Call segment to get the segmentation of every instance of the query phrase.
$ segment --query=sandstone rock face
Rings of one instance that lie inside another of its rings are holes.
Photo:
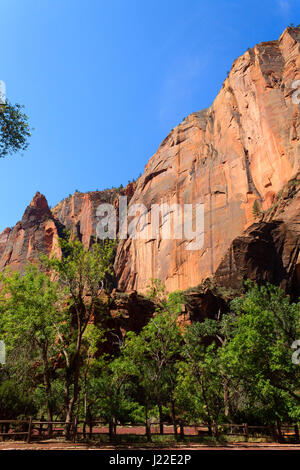
[[[116,220],[116,227],[118,230],[118,196],[126,196],[129,202],[135,190],[136,182],[131,182],[124,188],[113,188],[101,191],[96,191],[85,193],[76,192],[65,199],[52,209],[52,213],[55,219],[72,235],[76,235],[87,249],[88,249],[96,238],[97,225],[99,221],[96,213],[99,205],[104,204],[110,204],[115,208]]]
[[[115,190],[110,190],[106,191],[97,191],[86,193],[75,192],[75,193],[62,201],[52,209],[53,216],[72,234],[70,235],[76,234],[82,242],[85,248],[89,248],[96,235],[96,228],[97,222],[96,211],[98,206],[102,203],[113,203],[117,194]]]
[[[23,271],[27,262],[33,262],[38,259],[41,253],[49,255],[54,254],[60,255],[60,249],[58,243],[58,227],[49,208],[45,197],[38,192],[35,196],[26,210],[21,221],[17,223],[13,229],[6,228],[0,236],[0,268],[1,270],[8,266],[12,269]]]
[[[149,210],[152,204],[191,204],[204,203],[204,243],[202,249],[190,250],[191,240],[179,239],[164,239],[161,231],[158,240],[154,237],[120,239],[115,262],[119,290],[145,292],[151,278],[159,278],[165,282],[168,291],[196,286],[208,277],[214,276],[218,283],[230,287],[239,286],[243,277],[279,283],[288,290],[295,284],[300,286],[299,225],[299,208],[300,202],[297,184],[292,181],[297,176],[300,165],[300,96],[295,89],[295,82],[300,79],[300,28],[287,28],[278,40],[257,45],[235,61],[221,90],[210,108],[191,114],[167,136],[147,165],[144,173],[137,182],[122,188],[84,193],[77,192],[62,201],[50,211],[45,197],[38,192],[15,227],[5,229],[0,236],[0,268],[24,269],[26,262],[36,260],[41,253],[61,255],[57,239],[65,228],[80,239],[87,249],[96,237],[97,216],[96,211],[100,203],[112,203],[118,210],[118,195],[127,195],[131,211],[135,204],[142,204]],[[208,292],[194,294],[195,304],[221,307],[215,300],[216,295]],[[149,229],[151,220],[140,217],[139,227],[144,235]],[[255,220],[253,210],[254,201],[262,217]],[[160,219],[160,228],[165,227],[167,218]],[[132,222],[132,215],[127,221]],[[192,218],[195,223],[195,213]]]
[[[58,241],[59,236],[63,236],[65,229],[80,239],[85,247],[89,248],[96,237],[96,230],[97,222],[96,211],[98,206],[103,203],[111,203],[117,206],[119,194],[126,195],[129,201],[133,193],[136,183],[131,183],[124,189],[115,188],[107,190],[84,193],[76,192],[62,201],[50,211],[46,198],[38,192],[34,197],[32,201],[25,211],[22,220],[16,224],[14,228],[6,228],[0,235],[0,270],[8,266],[12,269],[23,271],[27,262],[34,262],[42,254],[61,256],[61,252]]]
[[[204,245],[201,250],[193,251],[186,250],[187,243],[183,240],[147,239],[129,239],[120,241],[115,264],[120,289],[145,291],[150,278],[160,278],[165,282],[168,290],[183,289],[199,284],[203,279],[214,274],[234,239],[241,235],[253,222],[253,204],[256,199],[260,210],[266,210],[272,206],[275,197],[285,183],[293,177],[299,169],[300,153],[300,107],[292,98],[295,91],[292,87],[294,81],[300,79],[300,28],[287,28],[278,40],[260,44],[248,51],[234,62],[231,71],[215,101],[209,109],[191,114],[167,136],[147,165],[144,173],[139,180],[130,205],[142,203],[148,208],[154,203],[204,204]],[[144,231],[147,226],[144,220]]]

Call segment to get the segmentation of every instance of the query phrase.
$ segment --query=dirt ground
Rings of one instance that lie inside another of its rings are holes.
[[[45,440],[28,444],[23,441],[14,441],[0,442],[0,451],[11,450],[92,450],[125,450],[129,449],[136,450],[151,450],[156,451],[160,449],[171,450],[223,450],[300,450],[300,444],[288,444],[266,443],[231,443],[226,445],[214,446],[203,445],[191,443],[192,444],[186,443],[181,445],[171,446],[162,446],[152,447],[140,445],[100,445],[90,445],[82,443],[72,443],[64,441],[52,440]]]

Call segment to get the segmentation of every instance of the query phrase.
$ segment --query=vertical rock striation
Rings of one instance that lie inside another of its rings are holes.
[[[233,240],[253,223],[253,206],[255,199],[260,210],[267,210],[273,203],[275,196],[282,187],[299,170],[300,148],[300,107],[292,101],[293,81],[300,79],[300,28],[287,28],[278,40],[259,44],[236,60],[221,90],[210,108],[190,115],[167,136],[147,165],[144,174],[139,180],[131,204],[142,203],[149,209],[152,203],[187,204],[203,203],[205,212],[205,233],[203,249],[196,251],[186,251],[186,243],[181,240],[127,239],[119,243],[115,266],[120,286],[123,290],[133,289],[144,291],[150,278],[159,278],[165,281],[168,290],[183,289],[198,284],[205,278],[214,274]]]
[[[37,193],[27,208],[21,221],[12,228],[5,229],[0,236],[0,268],[24,269],[26,262],[36,260],[40,253],[59,254],[58,238],[64,228],[77,235],[87,249],[96,237],[96,210],[99,204],[109,202],[118,208],[117,195],[127,195],[132,210],[134,204],[144,204],[149,210],[152,204],[204,204],[204,244],[201,250],[188,251],[189,244],[185,239],[169,240],[150,236],[146,239],[123,239],[119,241],[115,265],[120,290],[144,292],[151,278],[159,278],[165,282],[168,290],[185,289],[198,284],[205,278],[215,275],[218,282],[224,285],[238,284],[243,277],[280,282],[287,286],[295,282],[300,285],[299,234],[299,193],[295,190],[291,199],[289,183],[299,171],[300,153],[300,106],[295,98],[294,82],[300,79],[300,29],[288,27],[278,40],[262,43],[247,51],[234,62],[230,73],[211,107],[205,110],[193,113],[170,132],[146,166],[144,173],[138,180],[125,188],[74,194],[63,200],[51,212],[44,196]],[[265,215],[260,220],[254,219],[254,203],[257,212]],[[287,204],[278,197],[284,187]],[[144,223],[144,230],[148,230],[150,219]],[[164,218],[160,223],[160,228],[167,222]]]

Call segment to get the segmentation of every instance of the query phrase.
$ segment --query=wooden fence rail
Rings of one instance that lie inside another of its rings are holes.
[[[67,423],[64,421],[52,421],[34,420],[32,417],[28,420],[0,420],[0,437],[7,438],[23,437],[29,443],[34,439],[54,437],[62,434]],[[276,436],[275,426],[248,425],[247,423],[239,424],[230,423],[214,424],[211,431],[206,424],[190,423],[182,423],[176,432],[182,437],[192,435],[207,435],[212,431],[214,435],[224,434],[230,436],[244,436],[246,441],[252,435],[267,435]],[[84,439],[87,436],[110,434],[110,427],[102,420],[94,420],[90,422],[74,421],[71,425],[71,436],[75,442],[77,436],[83,435]],[[120,434],[128,434],[143,435],[146,427],[146,423],[135,424],[118,424],[118,429]],[[295,425],[281,425],[281,437],[292,437],[299,441],[299,429],[297,424]],[[159,434],[161,422],[151,422],[149,425],[151,435]],[[168,423],[163,423],[164,435],[174,435],[175,430],[172,424]],[[116,431],[117,425],[115,428],[115,434],[118,434]],[[88,426],[89,431],[85,431]]]

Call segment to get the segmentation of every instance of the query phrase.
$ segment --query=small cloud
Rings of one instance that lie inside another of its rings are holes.
[[[289,14],[290,10],[290,1],[288,0],[277,0],[277,4],[281,14],[284,16],[287,16]]]
[[[181,105],[187,102],[199,84],[199,80],[208,63],[208,54],[207,52],[200,57],[198,56],[192,56],[179,59],[169,67],[167,72],[162,82],[162,86],[159,98],[160,106],[158,111],[160,121],[164,122],[169,120],[169,116]]]

